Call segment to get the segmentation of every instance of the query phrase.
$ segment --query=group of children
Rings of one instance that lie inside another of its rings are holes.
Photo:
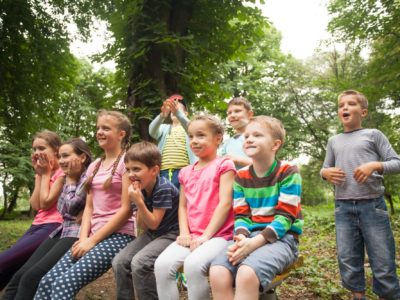
[[[228,121],[236,133],[223,144],[224,129],[219,119],[209,115],[198,115],[188,120],[185,101],[181,95],[173,95],[164,102],[160,113],[149,126],[149,133],[159,144],[142,141],[127,148],[131,127],[128,118],[119,112],[102,110],[98,113],[96,138],[105,155],[92,162],[90,151],[85,142],[76,137],[62,144],[54,132],[42,131],[33,138],[32,164],[35,171],[35,187],[30,200],[32,207],[38,212],[30,229],[14,246],[0,254],[1,289],[7,284],[1,299],[73,299],[81,288],[102,275],[112,266],[115,275],[116,299],[179,299],[179,294],[175,275],[183,265],[186,276],[189,299],[210,299],[210,288],[214,299],[257,299],[260,291],[264,291],[275,276],[294,263],[298,254],[298,245],[303,226],[300,203],[301,179],[298,167],[288,162],[277,160],[276,155],[284,143],[285,131],[282,122],[272,117],[254,116],[249,102],[243,98],[234,98],[228,104]],[[361,122],[367,111],[367,100],[360,92],[348,91],[339,96],[339,117],[345,132],[330,139],[321,176],[335,185],[338,256],[343,285],[353,292],[354,299],[364,299],[364,244],[369,255],[374,276],[374,292],[384,299],[400,299],[400,289],[396,274],[394,242],[384,201],[381,174],[400,171],[400,160],[383,134],[379,130],[362,129]]]

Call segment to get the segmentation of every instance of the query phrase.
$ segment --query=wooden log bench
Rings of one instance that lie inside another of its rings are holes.
[[[259,300],[276,300],[279,298],[278,297],[276,293],[276,288],[288,277],[289,277],[291,271],[300,267],[304,264],[304,260],[303,256],[300,255],[294,264],[293,264],[285,270],[280,274],[278,274],[268,286],[265,293],[260,294]],[[184,273],[183,266],[177,271],[180,273]],[[182,284],[179,288],[183,288]]]

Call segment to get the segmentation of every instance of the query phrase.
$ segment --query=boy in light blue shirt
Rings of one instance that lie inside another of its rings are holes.
[[[251,159],[244,153],[243,147],[244,139],[243,134],[246,127],[249,122],[250,118],[253,117],[253,112],[250,104],[246,98],[242,97],[238,97],[230,100],[228,104],[227,114],[227,118],[230,125],[231,125],[235,132],[234,136],[225,141],[221,147],[219,154],[222,156],[227,156],[233,160],[235,164],[236,169],[239,169],[252,163]]]

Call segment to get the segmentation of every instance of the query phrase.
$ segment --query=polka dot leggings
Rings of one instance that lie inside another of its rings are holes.
[[[67,299],[65,300],[73,299],[79,290],[105,273],[111,266],[113,257],[133,239],[131,235],[117,233],[112,235],[98,244],[78,260],[73,259],[71,255],[70,249],[58,262],[41,280],[34,298],[35,300],[48,299]]]

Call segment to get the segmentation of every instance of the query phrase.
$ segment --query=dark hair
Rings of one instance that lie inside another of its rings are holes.
[[[231,105],[240,105],[244,107],[247,111],[252,111],[252,108],[250,103],[247,98],[241,97],[233,97],[228,103],[228,108]]]
[[[144,164],[149,168],[157,166],[161,167],[162,156],[160,151],[156,145],[150,142],[145,141],[141,141],[132,145],[126,153],[124,161],[126,163],[130,161],[138,161]]]
[[[59,148],[61,145],[61,140],[59,136],[55,132],[47,130],[42,130],[44,131],[37,132],[33,137],[32,142],[37,139],[41,139],[45,140],[48,145],[56,152],[58,153]]]
[[[62,145],[71,145],[75,154],[80,155],[84,154],[85,156],[85,160],[83,164],[85,170],[89,166],[92,161],[92,159],[90,149],[86,142],[84,141],[80,138],[72,138],[62,143]]]

